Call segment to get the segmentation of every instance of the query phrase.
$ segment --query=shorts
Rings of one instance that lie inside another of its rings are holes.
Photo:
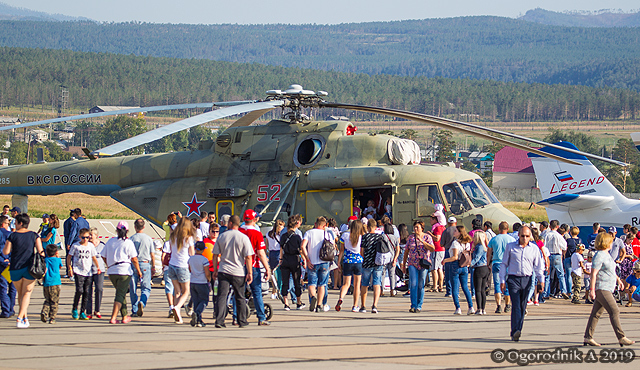
[[[164,287],[165,293],[166,294],[173,294],[174,290],[172,281],[171,280],[168,276],[168,267],[167,270],[165,270],[163,274],[163,278],[165,283],[165,289]]]
[[[372,277],[373,280],[372,285],[382,286],[382,278],[384,271],[385,266],[378,266],[371,268],[362,268],[362,274],[361,287],[368,287],[370,281]]]
[[[327,286],[328,281],[330,262],[325,262],[314,265],[313,269],[309,268],[308,267],[307,271],[308,286]]]
[[[499,275],[501,263],[492,262],[492,275],[494,287],[494,294],[502,293],[505,296],[509,296],[509,293],[507,284],[505,282],[505,292],[501,292],[500,287],[500,280]]]
[[[181,283],[185,283],[190,281],[190,273],[188,268],[177,267],[172,265],[169,265],[168,274],[167,274],[170,280],[176,280]]]
[[[443,251],[439,251],[437,252],[432,252],[432,256],[431,257],[433,262],[430,271],[441,270],[443,270],[443,263],[445,252]]]
[[[362,263],[344,263],[343,266],[343,276],[354,276],[354,275],[358,276],[362,275],[362,271],[363,271],[362,267]]]
[[[15,270],[10,270],[10,276],[12,281],[16,282],[24,278],[28,280],[35,280],[35,278],[29,273],[29,269],[30,268],[26,267],[21,269]]]

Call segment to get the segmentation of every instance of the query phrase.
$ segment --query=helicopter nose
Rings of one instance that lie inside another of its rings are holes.
[[[486,219],[489,219],[493,224],[496,228],[500,222],[505,221],[511,226],[515,223],[521,223],[521,220],[514,214],[503,206],[496,204],[491,212],[487,215]]]

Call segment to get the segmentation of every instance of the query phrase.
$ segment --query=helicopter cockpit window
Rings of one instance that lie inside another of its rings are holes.
[[[490,204],[490,202],[482,191],[478,186],[474,180],[467,180],[460,182],[465,192],[475,207],[481,207]]]
[[[442,201],[436,185],[428,185],[424,186],[419,186],[417,192],[417,203],[418,217],[425,217],[430,215],[435,211],[434,204],[442,204]]]
[[[451,183],[443,186],[443,190],[446,199],[449,204],[449,208],[453,214],[458,215],[463,213],[471,209],[469,202],[463,194],[462,191],[457,183]]]
[[[482,179],[475,179],[476,182],[488,197],[492,203],[499,203],[499,201],[495,195],[494,195],[490,189]]]
[[[296,166],[304,168],[313,166],[322,156],[325,146],[325,138],[319,135],[310,135],[301,142],[298,145],[294,153],[294,162]]]

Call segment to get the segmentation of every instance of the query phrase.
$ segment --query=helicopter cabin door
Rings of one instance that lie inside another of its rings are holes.
[[[313,224],[318,216],[323,216],[335,219],[338,224],[346,223],[352,214],[352,209],[353,189],[337,189],[335,190],[314,190],[306,191],[306,214],[305,221],[309,224]]]

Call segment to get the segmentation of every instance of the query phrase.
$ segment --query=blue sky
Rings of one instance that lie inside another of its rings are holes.
[[[111,0],[107,1],[83,0],[0,0],[10,5],[50,13],[58,13],[73,16],[82,16],[101,21],[136,21],[160,23],[179,23],[212,24],[226,23],[249,24],[281,23],[298,24],[310,23],[327,24],[431,18],[443,18],[474,15],[495,15],[515,18],[529,10],[538,7],[552,11],[618,9],[627,12],[640,8],[638,0],[533,0],[517,1],[497,0],[493,1],[463,0],[434,1],[428,0],[328,0],[297,2],[287,1],[245,0],[228,1],[212,0]]]

